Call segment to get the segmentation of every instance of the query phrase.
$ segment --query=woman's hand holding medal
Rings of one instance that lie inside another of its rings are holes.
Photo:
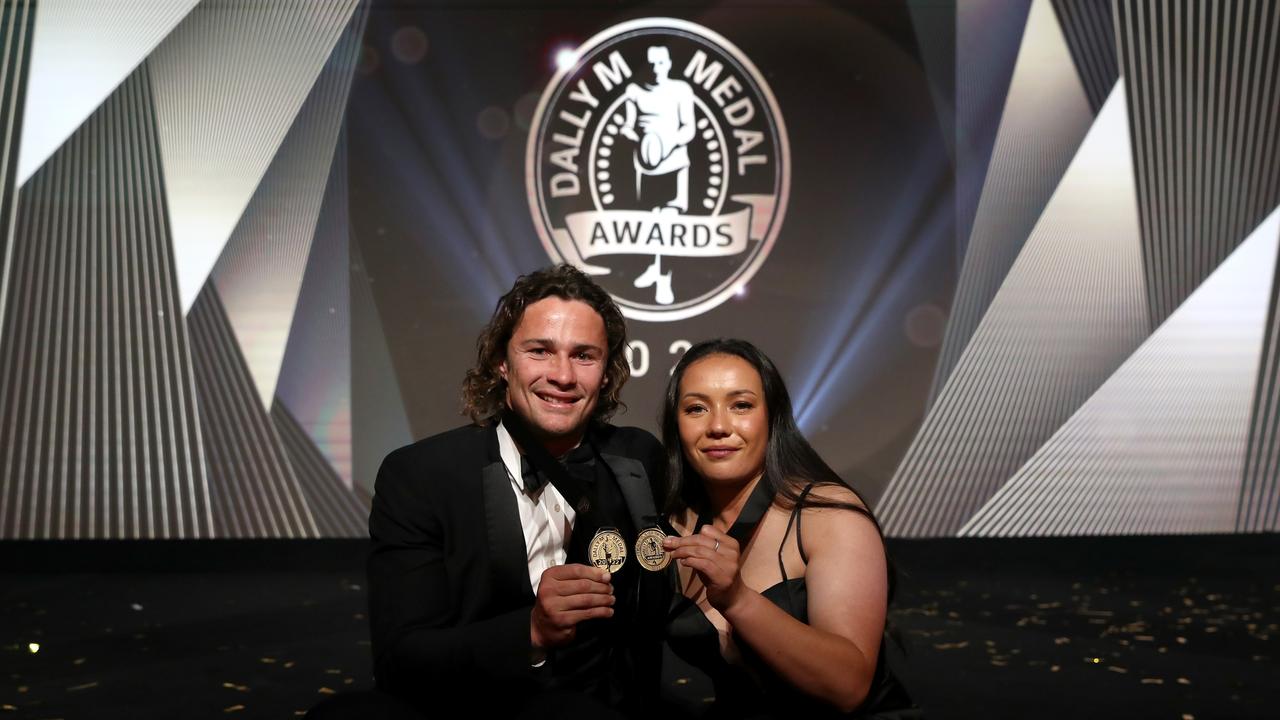
[[[705,523],[697,533],[684,537],[668,536],[663,545],[669,552],[670,556],[684,566],[692,569],[704,585],[708,602],[723,614],[748,594],[749,590],[742,581],[740,573],[740,548],[738,542],[728,534]]]

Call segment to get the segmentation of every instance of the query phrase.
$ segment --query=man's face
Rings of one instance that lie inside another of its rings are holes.
[[[667,79],[671,65],[670,55],[666,48],[660,47],[650,47],[647,53],[647,59],[656,79],[662,80]]]
[[[529,305],[518,323],[506,348],[506,358],[498,367],[507,384],[506,401],[508,406],[523,418],[554,455],[566,452],[579,442],[598,401],[599,392],[604,384],[607,361],[607,337],[603,318],[585,302],[548,297]]]

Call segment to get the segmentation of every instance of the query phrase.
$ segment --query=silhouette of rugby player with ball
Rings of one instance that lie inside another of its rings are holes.
[[[653,84],[640,85],[634,82],[628,85],[624,92],[625,119],[619,131],[638,145],[633,157],[636,174],[636,195],[639,200],[644,177],[663,176],[676,172],[676,196],[661,206],[652,208],[656,212],[682,213],[688,210],[688,181],[690,161],[687,146],[695,137],[694,94],[691,86],[686,82],[668,77],[672,63],[668,47],[654,46],[647,49],[647,60],[654,74]],[[671,272],[661,273],[661,255],[655,255],[653,262],[633,284],[638,288],[656,286],[656,303],[667,305],[675,301],[671,286]]]

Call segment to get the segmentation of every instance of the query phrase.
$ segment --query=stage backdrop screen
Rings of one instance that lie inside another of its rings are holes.
[[[0,13],[0,172],[0,538],[207,538],[363,536],[378,465],[389,450],[464,423],[459,391],[480,330],[517,276],[560,261],[582,268],[613,296],[628,319],[630,378],[615,422],[655,430],[671,368],[692,343],[716,337],[746,338],[767,352],[785,375],[800,427],[827,462],[865,496],[890,536],[1137,534],[1275,531],[1280,514],[1277,489],[1280,345],[1275,339],[1280,188],[1278,9],[1270,4],[1160,5],[1092,0],[1012,0],[832,2],[550,3],[189,0],[66,5],[17,0]]]

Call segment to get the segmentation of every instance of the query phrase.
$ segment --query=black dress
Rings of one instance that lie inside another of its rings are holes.
[[[679,593],[674,600],[668,630],[668,641],[671,648],[680,658],[706,673],[714,684],[716,701],[704,717],[717,718],[852,717],[885,720],[913,720],[924,717],[888,669],[883,639],[869,696],[855,712],[846,715],[802,693],[777,676],[746,643],[738,644],[743,664],[730,664],[721,654],[718,630],[691,599]],[[794,508],[778,552],[778,559],[782,580],[766,589],[761,594],[793,617],[807,624],[807,590],[804,577],[789,579],[783,564],[782,548],[794,525],[797,535],[797,546],[803,561],[808,564],[800,533],[799,515],[812,484],[802,492]]]

